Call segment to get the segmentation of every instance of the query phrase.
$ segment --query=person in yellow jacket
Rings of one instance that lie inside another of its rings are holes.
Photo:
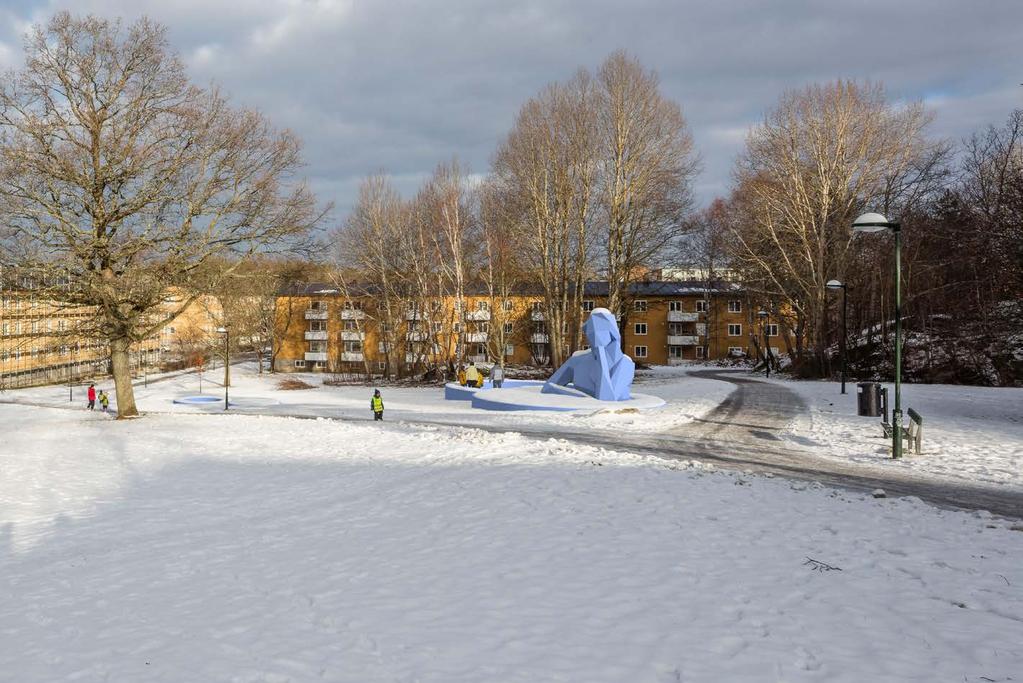
[[[475,387],[479,386],[480,375],[478,370],[471,361],[465,373],[466,381],[467,385],[471,387]]]
[[[384,406],[380,390],[376,389],[370,403],[371,409],[374,414],[374,421],[382,421]]]

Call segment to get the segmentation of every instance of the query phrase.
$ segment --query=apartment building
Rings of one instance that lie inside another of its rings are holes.
[[[430,366],[457,357],[480,363],[500,361],[523,365],[547,365],[550,359],[549,336],[541,299],[537,291],[519,290],[507,297],[493,297],[481,289],[470,290],[459,304],[450,296],[438,297],[397,312],[381,310],[385,304],[366,289],[343,296],[340,290],[328,284],[310,283],[283,290],[277,297],[277,371],[395,372]],[[779,323],[761,318],[740,285],[724,281],[710,288],[703,282],[651,281],[633,284],[629,293],[630,304],[623,326],[623,350],[640,364],[669,365],[685,361],[759,354],[765,332],[774,355],[786,351]],[[585,312],[605,305],[608,293],[607,282],[587,282],[582,306]],[[390,327],[380,320],[392,320]]]
[[[80,328],[92,318],[91,312],[85,307],[71,307],[39,297],[28,284],[15,286],[8,282],[6,287],[0,288],[0,389],[79,381],[110,373],[109,349],[106,341],[83,334]],[[204,300],[192,304],[179,316],[149,338],[133,345],[130,351],[130,362],[140,373],[160,365],[167,356],[175,353],[184,338],[194,339],[203,334],[210,334],[211,306]],[[180,303],[180,298],[170,294],[164,303],[168,310]]]

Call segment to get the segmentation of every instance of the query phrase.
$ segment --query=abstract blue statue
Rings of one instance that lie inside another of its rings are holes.
[[[629,391],[634,375],[635,366],[632,359],[623,354],[621,347],[621,335],[613,315],[606,307],[594,309],[584,326],[584,332],[589,344],[589,349],[576,352],[555,372],[542,389],[542,393],[576,394],[582,392],[599,400],[610,401],[621,401],[630,399]]]

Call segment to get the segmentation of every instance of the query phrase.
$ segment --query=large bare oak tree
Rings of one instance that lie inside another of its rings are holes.
[[[96,311],[89,327],[75,332],[104,339],[109,344],[119,417],[137,415],[128,363],[131,345],[155,333],[223,273],[210,274],[209,263],[228,260],[237,266],[248,255],[288,245],[318,223],[322,216],[310,191],[293,177],[300,164],[299,141],[290,133],[275,130],[259,112],[231,108],[216,87],[200,88],[190,83],[182,63],[168,45],[164,28],[145,19],[128,26],[90,16],[81,19],[62,12],[26,37],[24,67],[0,82],[0,205],[6,229],[0,238],[3,259],[35,273],[40,296]],[[165,299],[170,287],[190,293],[169,307]]]

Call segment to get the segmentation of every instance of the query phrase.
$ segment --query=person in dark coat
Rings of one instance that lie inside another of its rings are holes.
[[[94,384],[91,383],[87,391],[87,397],[88,401],[87,406],[89,410],[93,410],[95,408],[96,400],[96,390]]]
[[[374,414],[374,421],[382,421],[383,417],[384,406],[380,390],[376,389],[370,403],[371,409]]]

